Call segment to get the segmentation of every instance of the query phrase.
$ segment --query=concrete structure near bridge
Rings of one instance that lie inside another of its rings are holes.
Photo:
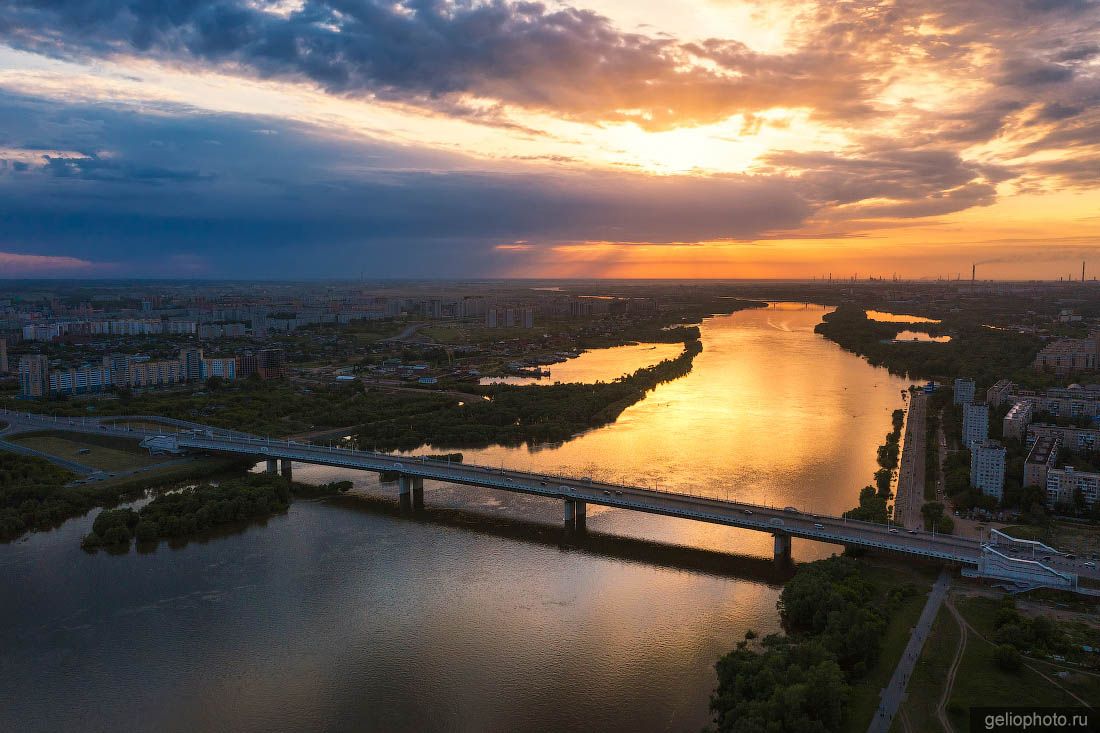
[[[567,530],[584,529],[588,503],[769,533],[773,536],[776,559],[791,558],[792,537],[885,551],[958,565],[968,574],[1030,587],[1078,588],[1078,573],[1100,581],[1095,569],[1079,568],[1050,547],[1042,559],[1036,559],[1033,546],[1009,542],[1008,535],[1000,535],[995,543],[983,544],[977,540],[831,516],[805,513],[790,507],[782,508],[572,477],[504,469],[260,437],[172,420],[172,431],[150,431],[147,416],[140,431],[120,423],[126,418],[54,418],[0,410],[0,418],[23,430],[52,429],[140,439],[142,446],[153,452],[168,453],[202,452],[247,457],[266,462],[267,470],[291,479],[294,462],[397,475],[400,503],[414,509],[424,506],[424,480],[431,480],[539,496],[563,502],[563,521]],[[1073,572],[1052,565],[1073,566]]]

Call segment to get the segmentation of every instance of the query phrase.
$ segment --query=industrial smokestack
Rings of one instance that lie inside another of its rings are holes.
[[[976,280],[976,263],[972,265],[972,285]]]
[[[1081,282],[1084,283],[1085,281],[1085,270],[1086,262],[1082,260],[1081,277]]]

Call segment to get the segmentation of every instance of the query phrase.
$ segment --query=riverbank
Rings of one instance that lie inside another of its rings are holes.
[[[399,415],[366,423],[355,434],[361,448],[375,450],[410,450],[425,445],[465,448],[481,448],[496,444],[507,446],[562,442],[584,431],[612,423],[628,407],[642,400],[648,392],[663,383],[677,379],[689,373],[695,358],[704,348],[699,340],[686,341],[681,356],[636,371],[630,375],[610,382],[590,384],[556,384],[541,386],[488,385],[479,388],[488,399],[478,403],[446,405],[429,413]]]
[[[951,341],[944,343],[891,343],[898,330],[898,324],[868,319],[863,305],[843,304],[826,316],[814,330],[843,348],[867,359],[872,365],[885,367],[895,374],[915,379],[932,379],[949,380],[960,375],[967,375],[982,384],[991,384],[1002,378],[1024,379],[1035,376],[1029,368],[1043,342],[1039,338],[1009,330],[993,329],[958,314],[935,324],[920,324],[920,328],[935,336],[951,335]]]
[[[718,684],[711,703],[718,732],[762,728],[778,723],[781,730],[865,731],[878,704],[878,695],[890,676],[908,640],[909,630],[920,613],[935,570],[930,567],[839,557],[834,557],[800,566],[793,579],[786,584],[777,603],[785,635],[770,635],[760,639],[753,631],[717,664]]]

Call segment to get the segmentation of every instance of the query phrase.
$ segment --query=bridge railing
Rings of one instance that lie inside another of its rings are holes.
[[[229,435],[212,430],[186,437],[197,443],[222,441],[243,442],[258,447],[297,449],[341,457],[365,459],[389,464],[390,470],[398,471],[416,465],[419,473],[432,474],[423,477],[446,481],[455,477],[446,472],[492,476],[525,478],[567,483],[596,490],[611,489],[623,489],[635,492],[651,492],[670,498],[699,500],[728,506],[764,509],[775,512],[784,512],[783,508],[776,505],[747,502],[720,497],[666,490],[660,488],[611,482],[553,472],[539,473],[515,469],[506,469],[490,466],[433,460],[425,456],[412,456],[366,451],[338,445],[323,445],[305,441],[247,436]],[[879,533],[888,533],[893,525],[871,522],[840,516],[807,513],[799,511],[798,516],[805,520],[822,520],[866,529]],[[978,541],[941,534],[941,541],[970,549],[978,549]],[[193,447],[208,447],[217,449],[217,445],[197,445]]]

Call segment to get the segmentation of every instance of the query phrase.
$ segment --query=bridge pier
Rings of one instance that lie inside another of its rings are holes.
[[[423,478],[404,474],[399,475],[399,498],[402,509],[423,509],[424,505],[424,499]]]
[[[774,537],[774,556],[775,560],[789,560],[791,557],[791,536],[786,534],[777,533],[773,535]]]
[[[586,502],[580,500],[576,500],[574,509],[575,517],[575,528],[579,531],[584,531],[586,528]]]
[[[271,474],[278,474],[278,459],[267,459],[266,464],[266,473]]]
[[[282,476],[289,481],[293,480],[292,473],[292,462],[288,459],[280,459]]]
[[[569,531],[576,529],[576,516],[577,502],[572,499],[565,499],[563,516],[565,529]]]

